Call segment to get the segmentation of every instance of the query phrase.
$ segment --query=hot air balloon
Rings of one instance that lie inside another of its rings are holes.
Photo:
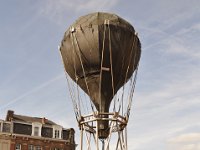
[[[131,78],[138,68],[141,52],[141,45],[138,37],[132,25],[122,18],[114,14],[100,12],[96,12],[81,17],[73,23],[65,33],[62,41],[60,47],[60,51],[62,58],[65,70],[68,76],[88,95],[91,102],[91,106],[94,106],[96,111],[98,112],[98,118],[97,123],[98,133],[97,138],[102,139],[107,139],[110,133],[111,128],[109,118],[110,109],[110,105],[119,89],[123,87],[129,80]],[[81,116],[80,112],[78,118],[83,118]]]

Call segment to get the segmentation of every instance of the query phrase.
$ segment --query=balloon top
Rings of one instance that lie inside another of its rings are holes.
[[[102,12],[94,12],[96,13],[91,13],[80,17],[70,26],[77,27],[81,27],[79,26],[84,27],[89,26],[91,27],[93,25],[97,25],[108,24],[120,26],[130,30],[134,32],[135,32],[135,31],[132,25],[128,22],[122,18],[115,14],[108,13]]]

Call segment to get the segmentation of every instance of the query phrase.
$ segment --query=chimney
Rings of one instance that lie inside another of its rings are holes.
[[[42,119],[42,124],[46,124],[47,120],[44,116]]]
[[[6,121],[12,121],[14,115],[14,111],[12,110],[8,110],[7,112]]]

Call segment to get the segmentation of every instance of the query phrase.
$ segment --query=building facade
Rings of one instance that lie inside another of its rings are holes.
[[[7,113],[6,119],[4,120],[0,120],[0,150],[75,150],[76,145],[75,143],[74,136],[75,132],[73,128],[67,129],[66,129],[50,120],[43,118],[25,116],[14,114],[14,111],[9,110]]]

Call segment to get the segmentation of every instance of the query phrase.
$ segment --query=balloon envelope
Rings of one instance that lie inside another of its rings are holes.
[[[118,16],[114,14],[105,13],[97,12],[80,17],[75,23],[71,25],[69,29],[65,33],[61,45],[60,49],[64,64],[65,70],[69,75],[81,88],[84,92],[88,94],[98,111],[103,112],[108,112],[111,101],[113,97],[116,93],[128,80],[132,75],[136,68],[139,62],[141,51],[141,47],[140,42],[138,38],[132,25],[123,19]]]

